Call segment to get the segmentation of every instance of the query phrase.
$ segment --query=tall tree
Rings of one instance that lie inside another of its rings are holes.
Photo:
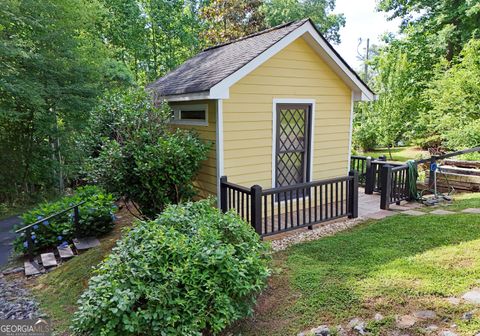
[[[208,28],[201,34],[205,40],[206,44],[210,46],[233,40],[256,32],[265,28],[264,15],[260,8],[262,4],[262,0],[212,0],[209,4],[201,9],[200,16],[206,23]]]
[[[4,0],[0,9],[0,71],[2,75],[0,82],[0,167],[2,178],[0,182],[0,201],[8,195],[17,197],[56,185],[61,188],[65,174],[69,174],[70,164],[74,162],[76,153],[73,134],[82,129],[102,84],[116,75],[110,71],[115,66],[101,40],[97,28],[98,21],[102,8],[94,1],[87,2],[80,0],[47,0],[43,1],[25,0]]]
[[[445,56],[449,61],[462,50],[463,46],[475,33],[479,34],[480,24],[480,2],[475,0],[474,1],[456,0],[381,0],[378,5],[378,9],[386,12],[390,12],[392,18],[398,17],[402,18],[402,26],[404,29],[411,25],[415,26],[419,29],[415,31],[420,34],[428,32],[435,35],[446,43],[446,51]]]
[[[345,25],[345,18],[343,14],[336,14],[332,13],[335,7],[335,0],[266,0],[263,6],[263,10],[265,14],[265,19],[268,26],[273,26],[291,21],[309,17],[313,20],[320,31],[328,40],[334,43],[340,43],[339,29]]]

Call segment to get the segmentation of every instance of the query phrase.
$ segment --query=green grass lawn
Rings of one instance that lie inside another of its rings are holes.
[[[278,273],[271,279],[270,288],[260,298],[254,318],[243,321],[233,329],[233,334],[256,335],[294,335],[300,331],[324,324],[334,326],[340,323],[344,325],[355,316],[370,319],[378,312],[387,318],[380,323],[371,323],[369,328],[379,335],[384,335],[395,326],[395,315],[407,314],[419,309],[434,309],[438,315],[437,325],[443,326],[442,318],[457,324],[459,334],[471,335],[480,330],[480,313],[476,312],[472,321],[468,323],[460,319],[462,314],[473,308],[463,304],[455,306],[447,302],[446,298],[452,296],[459,297],[467,290],[480,285],[480,215],[459,213],[446,216],[427,215],[416,217],[401,214],[378,221],[369,221],[349,231],[315,241],[299,244],[273,256]],[[480,193],[472,196],[461,196],[459,201],[448,209],[456,210],[473,206],[480,207]],[[412,330],[411,335],[421,335],[420,331]]]
[[[357,154],[364,156],[370,156],[374,158],[378,158],[379,156],[384,155],[387,157],[387,160],[397,161],[402,163],[410,160],[423,158],[430,157],[428,151],[425,151],[418,148],[412,147],[397,147],[391,149],[392,157],[391,159],[390,157],[388,148],[379,148],[372,151],[363,153],[362,151]]]
[[[467,323],[460,319],[463,313],[473,308],[465,305],[452,306],[444,299],[451,296],[458,297],[467,290],[480,285],[480,215],[458,213],[454,215],[444,216],[427,215],[419,217],[399,215],[376,221],[369,221],[351,230],[318,240],[293,246],[285,251],[273,255],[275,274],[271,279],[269,287],[259,299],[254,318],[241,321],[230,330],[234,335],[295,335],[299,332],[322,324],[345,324],[353,317],[372,319],[377,311],[387,317],[381,322],[370,323],[369,327],[373,334],[384,335],[394,327],[395,315],[409,313],[417,309],[434,309],[439,316],[435,323],[442,325],[444,317],[459,325],[459,334],[471,335],[480,328],[480,312],[476,313],[472,322]],[[78,256],[57,269],[32,281],[31,286],[43,309],[51,318],[57,334],[67,334],[73,312],[77,309],[76,303],[93,273],[92,269],[108,254],[121,234],[121,227],[129,225],[130,219],[123,213],[123,218],[112,234],[102,239],[102,245]],[[458,200],[445,208],[454,211],[470,207],[480,207],[480,194],[466,194],[458,196]],[[417,335],[414,329],[409,335]]]

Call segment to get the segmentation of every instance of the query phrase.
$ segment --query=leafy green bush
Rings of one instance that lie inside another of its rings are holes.
[[[34,242],[34,250],[38,251],[46,248],[53,247],[72,240],[74,237],[93,236],[99,236],[112,230],[114,223],[114,213],[115,208],[113,196],[110,194],[105,194],[99,187],[93,186],[87,186],[78,188],[73,196],[67,196],[55,202],[41,204],[21,216],[23,223],[20,227],[30,224],[84,201],[87,201],[79,207],[79,226],[74,229],[73,210],[43,222],[33,227],[32,237]],[[26,249],[26,236],[23,234],[16,238],[14,244],[17,252],[24,252]]]
[[[250,225],[233,213],[222,214],[208,199],[198,202],[170,206],[154,221],[140,222],[118,242],[112,253],[100,266],[91,280],[88,288],[79,301],[79,309],[74,316],[73,329],[76,333],[94,335],[201,335],[204,331],[217,334],[232,322],[250,313],[257,294],[264,288],[269,272],[266,246],[262,243]]]
[[[86,171],[91,180],[101,184],[108,190],[135,202],[138,206],[143,218],[153,218],[164,209],[167,204],[175,204],[191,198],[194,194],[193,181],[200,167],[202,161],[206,159],[211,145],[202,142],[197,135],[185,130],[173,129],[170,123],[171,111],[166,103],[156,108],[151,102],[151,98],[142,90],[116,94],[106,97],[103,103],[93,115],[97,120],[91,123],[94,127],[90,131],[90,136],[85,141],[90,147],[93,154],[86,167]]]

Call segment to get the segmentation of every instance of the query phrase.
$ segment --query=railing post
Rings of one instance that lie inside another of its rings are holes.
[[[32,232],[31,227],[27,229],[25,233],[26,234],[27,250],[29,261],[33,261],[34,257],[34,253],[33,240],[31,236]]]
[[[220,201],[220,208],[223,213],[227,212],[228,211],[227,202],[227,186],[225,183],[227,182],[227,178],[226,176],[222,176],[221,178],[220,176],[220,193],[219,197]]]
[[[381,168],[380,181],[381,189],[381,193],[380,208],[384,210],[388,210],[389,209],[391,193],[392,181],[392,166],[391,166],[387,164]]]
[[[438,158],[436,155],[432,155],[430,159],[429,171],[429,175],[428,188],[430,189],[435,186],[433,185],[436,183],[435,180],[435,172],[434,172],[436,169],[436,162]],[[431,170],[434,168],[435,168],[433,171]]]
[[[77,204],[73,209],[74,210],[73,214],[74,224],[74,231],[77,236],[79,235],[79,208]]]
[[[365,194],[373,194],[374,189],[375,177],[375,172],[374,165],[372,165],[372,159],[371,157],[367,157],[366,162],[365,183]]]
[[[258,185],[251,186],[251,224],[257,233],[257,234],[261,235],[263,234],[262,229],[262,220],[261,216],[262,212],[262,187]]]
[[[349,177],[354,177],[349,180],[349,189],[348,187],[349,193],[348,197],[349,207],[349,214],[348,218],[357,218],[358,216],[358,172],[353,170],[352,169],[349,173]]]

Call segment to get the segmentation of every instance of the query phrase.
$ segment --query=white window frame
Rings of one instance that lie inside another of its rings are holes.
[[[200,104],[188,105],[177,105],[172,107],[173,113],[173,117],[171,121],[172,124],[188,125],[197,126],[208,126],[208,104]],[[189,119],[181,119],[181,110],[198,111],[205,111],[205,120]]]

